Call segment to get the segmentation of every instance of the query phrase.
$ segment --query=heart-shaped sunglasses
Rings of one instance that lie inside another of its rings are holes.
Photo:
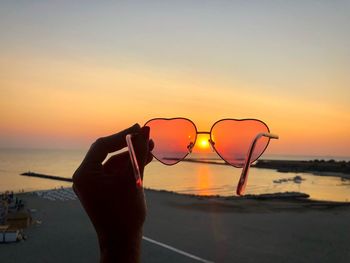
[[[249,166],[261,156],[268,146],[270,139],[278,139],[278,136],[270,133],[268,126],[262,121],[255,119],[223,119],[214,123],[209,131],[198,131],[194,123],[190,120],[186,118],[155,118],[146,122],[145,126],[150,127],[150,138],[154,143],[154,147],[151,153],[157,160],[166,165],[173,165],[184,159],[192,150],[196,143],[198,134],[205,134],[209,135],[208,142],[218,155],[227,163],[238,168],[243,168],[237,187],[236,193],[239,195],[243,194],[247,182]],[[137,163],[134,155],[132,156],[133,148],[132,150],[131,138],[127,138],[129,149],[135,172],[137,172]],[[140,180],[139,175],[136,180]]]

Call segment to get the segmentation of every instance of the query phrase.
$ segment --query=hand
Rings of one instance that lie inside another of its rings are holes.
[[[146,215],[146,208],[143,188],[137,188],[130,159],[128,152],[123,152],[113,156],[103,163],[108,154],[126,147],[125,135],[130,134],[134,134],[132,139],[142,178],[144,168],[152,159],[150,152],[153,148],[153,142],[149,140],[149,127],[141,127],[137,124],[116,134],[98,139],[93,143],[80,166],[75,172],[73,176],[73,188],[94,226],[99,240],[101,255],[101,262],[139,262],[140,258],[140,247],[142,236],[142,228]]]

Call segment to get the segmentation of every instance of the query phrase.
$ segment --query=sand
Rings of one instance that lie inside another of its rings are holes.
[[[148,209],[148,215],[144,230],[144,236],[158,241],[213,262],[350,262],[350,204],[339,204],[327,202],[316,202],[301,200],[265,200],[210,198],[196,197],[156,191],[146,190]],[[36,223],[25,231],[29,239],[20,243],[0,245],[0,263],[24,262],[98,262],[98,246],[95,234],[91,224],[77,200],[52,201],[30,194],[24,194],[22,198],[26,201],[27,207],[38,210],[33,214],[34,219],[42,221],[41,225]],[[142,262],[200,262],[149,242],[143,240]]]

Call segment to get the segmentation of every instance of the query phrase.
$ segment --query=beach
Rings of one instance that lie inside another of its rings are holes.
[[[162,191],[145,190],[148,208],[148,213],[144,229],[144,239],[142,245],[142,262],[201,262],[199,260],[184,254],[181,251],[204,260],[203,262],[350,262],[350,203],[344,203],[313,201],[303,198],[272,198],[264,200],[259,199],[204,197],[185,195]],[[1,262],[7,263],[16,262],[98,262],[98,245],[93,228],[78,200],[49,200],[32,193],[21,194],[27,209],[32,209],[33,225],[26,229],[27,240],[17,243],[0,245]]]

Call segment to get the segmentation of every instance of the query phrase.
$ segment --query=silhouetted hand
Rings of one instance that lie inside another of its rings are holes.
[[[114,152],[126,147],[125,136],[130,133],[134,134],[132,141],[134,146],[142,177],[144,168],[152,159],[150,152],[154,146],[152,141],[149,141],[149,127],[141,127],[137,124],[116,134],[98,139],[93,143],[80,166],[75,172],[73,176],[73,188],[94,226],[98,236],[101,253],[101,262],[139,262],[140,258],[140,247],[142,236],[142,228],[146,214],[146,208],[143,188],[137,188],[128,152],[120,153],[111,157],[103,164],[108,153]]]

